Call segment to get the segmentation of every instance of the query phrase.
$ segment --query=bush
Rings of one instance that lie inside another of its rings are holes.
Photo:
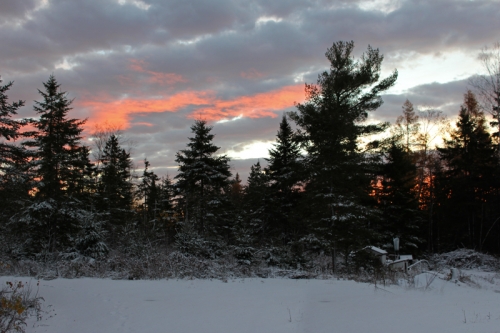
[[[41,318],[41,304],[42,298],[38,296],[38,290],[33,296],[30,284],[19,281],[12,282],[7,281],[5,286],[0,291],[0,333],[19,332],[25,332],[26,321],[29,316],[36,315],[38,320]]]

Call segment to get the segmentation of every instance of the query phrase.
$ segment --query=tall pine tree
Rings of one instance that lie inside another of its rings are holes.
[[[306,84],[306,102],[297,105],[297,111],[290,114],[291,119],[295,121],[300,130],[299,137],[307,153],[306,159],[309,175],[306,190],[309,196],[311,211],[307,218],[317,225],[318,234],[329,248],[334,262],[337,248],[341,249],[346,258],[351,251],[366,242],[368,237],[364,232],[368,227],[370,214],[368,192],[370,183],[367,159],[358,146],[358,138],[381,131],[381,127],[376,125],[362,125],[368,116],[368,112],[376,110],[382,103],[380,95],[394,84],[397,78],[397,70],[387,78],[380,80],[380,71],[383,58],[379,53],[378,49],[374,49],[369,46],[367,51],[359,60],[355,60],[352,55],[355,43],[339,41],[326,51],[326,56],[330,62],[330,70],[320,74],[316,85]],[[333,265],[335,271],[335,261]]]
[[[71,109],[72,101],[67,98],[67,93],[60,91],[60,85],[52,74],[49,79],[44,85],[45,91],[38,90],[44,100],[35,102],[34,110],[39,115],[39,119],[31,119],[30,122],[37,130],[25,134],[31,138],[22,144],[27,147],[32,149],[36,175],[39,179],[37,195],[46,198],[52,198],[57,200],[66,195],[71,195],[80,186],[71,183],[80,178],[84,165],[88,165],[88,151],[80,142],[85,120],[69,119],[67,114]]]
[[[38,90],[44,100],[35,102],[34,110],[39,115],[38,119],[28,120],[36,130],[24,133],[28,138],[22,145],[29,149],[31,169],[35,180],[35,202],[26,208],[13,218],[13,228],[27,236],[24,243],[24,251],[28,254],[45,254],[56,251],[75,251],[75,238],[80,230],[82,221],[89,216],[83,199],[87,199],[90,194],[86,189],[86,185],[89,181],[91,166],[88,157],[89,150],[81,144],[81,135],[85,121],[81,120],[68,118],[68,113],[71,109],[72,101],[67,98],[67,93],[60,90],[60,85],[52,75],[49,79],[44,85],[44,90]]]
[[[440,193],[439,216],[441,223],[441,241],[449,248],[463,245],[481,250],[488,239],[488,229],[495,228],[494,221],[500,217],[500,212],[498,208],[500,187],[498,181],[498,160],[495,155],[495,147],[487,128],[485,116],[480,110],[474,94],[469,91],[464,95],[464,103],[461,108],[456,127],[450,134],[450,139],[445,141],[444,147],[438,149],[441,160],[444,164],[444,168],[437,179]],[[497,225],[495,231],[497,235],[500,230]],[[498,245],[493,242],[497,247],[494,251],[498,251]]]

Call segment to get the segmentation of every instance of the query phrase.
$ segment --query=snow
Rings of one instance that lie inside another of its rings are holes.
[[[374,246],[368,246],[367,248],[371,249],[373,251],[383,255],[383,254],[387,254],[387,251],[384,250]]]
[[[89,332],[123,333],[127,332],[214,333],[237,332],[247,333],[334,332],[441,332],[500,332],[500,274],[489,272],[467,271],[461,273],[461,282],[446,281],[446,274],[428,273],[421,274],[414,279],[401,280],[399,285],[385,286],[334,279],[319,280],[263,279],[258,278],[219,280],[118,280],[89,278],[41,280],[39,294],[45,299],[44,306],[47,312],[41,321],[29,323],[26,332],[80,333]],[[16,280],[27,281],[28,278],[0,277],[0,283]]]

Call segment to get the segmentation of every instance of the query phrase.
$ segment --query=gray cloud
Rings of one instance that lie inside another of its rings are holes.
[[[11,23],[17,20],[24,19],[27,13],[35,8],[37,4],[37,0],[3,0],[0,4],[0,20]]]
[[[181,92],[212,92],[215,99],[226,101],[280,89],[286,86],[315,82],[318,73],[329,66],[323,54],[336,40],[354,40],[356,44],[355,55],[359,56],[369,44],[380,49],[385,58],[384,69],[390,70],[418,61],[422,55],[437,55],[452,51],[460,51],[474,58],[482,46],[497,41],[500,24],[500,2],[488,0],[414,0],[391,1],[395,6],[386,12],[381,4],[369,9],[360,8],[361,1],[293,0],[266,1],[198,0],[145,0],[141,2],[109,0],[50,0],[46,6],[36,0],[1,0],[0,5],[0,73],[6,81],[14,80],[15,84],[9,93],[12,100],[25,99],[28,105],[19,112],[22,117],[33,117],[32,101],[41,99],[37,91],[52,73],[75,101],[71,117],[82,118],[93,116],[89,108],[81,107],[85,101],[109,102],[122,99],[143,100],[167,98]],[[174,164],[175,152],[185,147],[195,107],[189,105],[172,112],[147,113],[147,109],[129,116],[131,125],[126,134],[137,143],[134,155],[138,161],[146,156],[161,173]],[[452,116],[457,111],[467,86],[465,80],[436,84],[432,76],[426,83],[409,89],[402,94],[384,95],[385,105],[373,114],[373,118],[392,121],[401,113],[401,106],[407,98],[416,105],[440,108]],[[224,151],[258,140],[273,140],[281,117],[256,119],[245,118],[224,123],[214,123],[215,143]],[[235,161],[235,168],[243,175],[255,161]],[[274,110],[278,115],[293,108]]]
[[[435,109],[442,111],[446,115],[451,118],[455,117],[459,113],[460,106],[463,102],[464,94],[469,89],[473,90],[468,84],[468,79],[442,83],[435,82],[416,86],[401,94],[388,94],[383,96],[384,103],[380,109],[376,111],[371,115],[373,118],[394,123],[398,116],[402,114],[402,106],[407,99],[413,104],[416,110]]]

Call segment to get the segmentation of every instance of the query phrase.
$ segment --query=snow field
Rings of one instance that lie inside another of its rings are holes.
[[[479,283],[455,283],[436,278],[427,286],[429,279],[426,275],[419,276],[415,287],[383,286],[339,280],[239,279],[225,283],[219,280],[141,280],[135,281],[85,278],[79,279],[58,279],[40,282],[39,294],[45,299],[44,306],[47,312],[42,321],[29,323],[26,332],[79,333],[122,333],[133,332],[206,333],[257,332],[262,333],[321,332],[437,332],[441,333],[480,332],[500,332],[500,275],[493,273],[479,273],[471,279]],[[0,277],[0,283],[16,280],[30,281],[26,278]]]

